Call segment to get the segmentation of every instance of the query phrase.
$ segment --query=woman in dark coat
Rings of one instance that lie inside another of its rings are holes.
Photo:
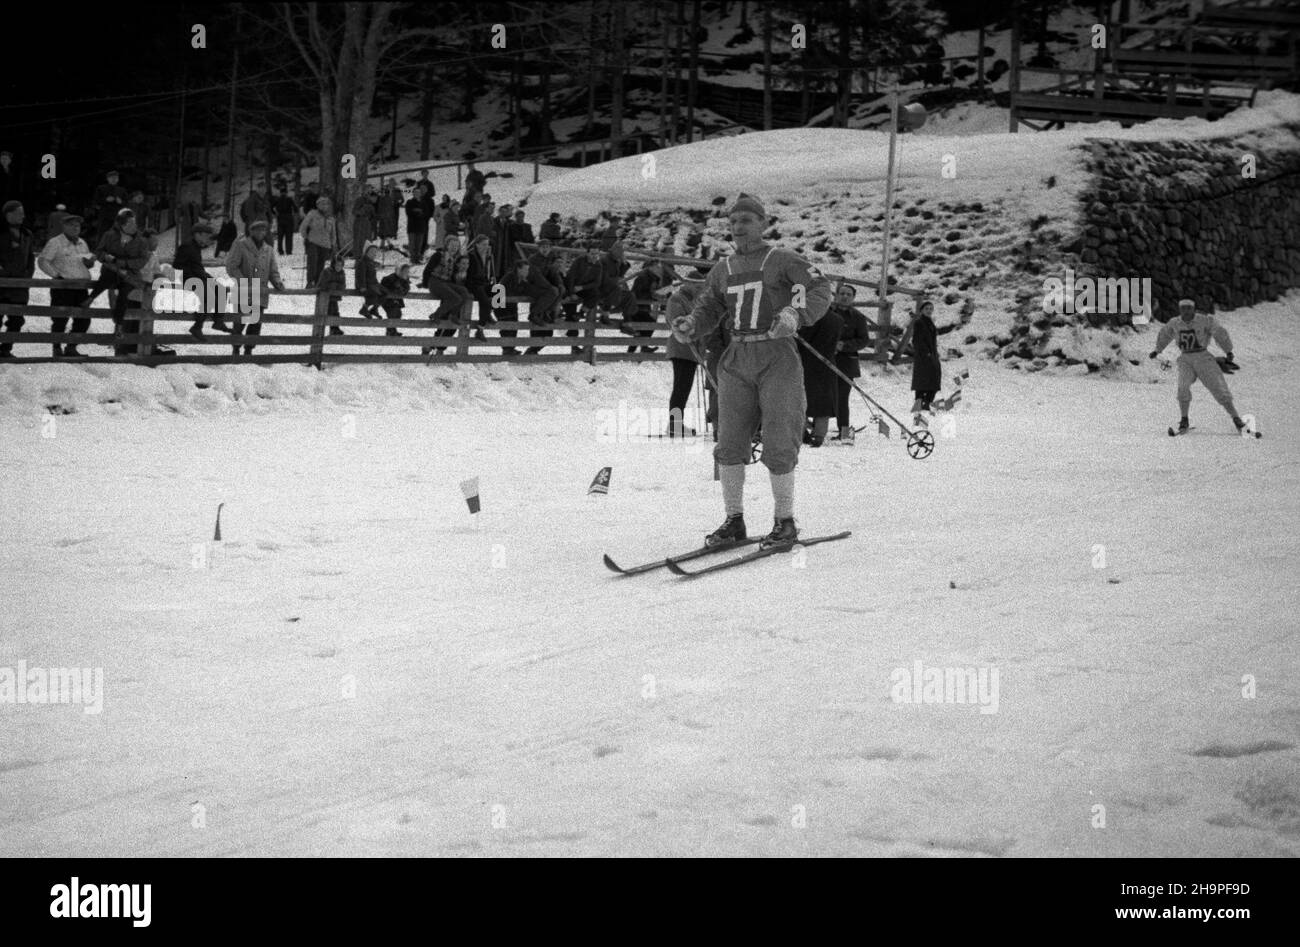
[[[837,368],[848,378],[860,378],[859,352],[870,343],[869,324],[865,315],[852,306],[857,292],[851,284],[842,283],[836,288],[832,309],[841,317],[843,325],[834,360]],[[853,446],[855,439],[855,432],[850,420],[850,396],[853,390],[849,383],[836,377],[836,413],[839,437],[833,441],[840,446]]]
[[[911,387],[915,394],[915,399],[912,409],[915,424],[923,426],[927,423],[921,411],[930,411],[933,399],[941,387],[941,365],[938,353],[936,328],[932,318],[934,306],[930,300],[920,299],[915,306],[910,324],[901,341],[893,360],[896,364],[910,337],[914,358]]]
[[[805,433],[805,442],[813,447],[822,447],[827,431],[830,417],[836,413],[836,387],[837,377],[831,369],[800,345],[806,400],[806,415],[813,420],[810,427]],[[843,319],[833,310],[829,308],[818,322],[798,329],[799,336],[826,359],[833,362],[835,352],[843,327]]]

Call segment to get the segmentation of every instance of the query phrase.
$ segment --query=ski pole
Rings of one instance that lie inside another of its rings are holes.
[[[864,390],[802,337],[796,335],[792,337],[830,369],[842,380],[851,386],[867,403],[893,421],[901,431],[909,435],[906,445],[909,455],[916,459],[923,459],[932,453],[934,445],[933,435],[927,430],[912,431],[878,403],[873,400]]]

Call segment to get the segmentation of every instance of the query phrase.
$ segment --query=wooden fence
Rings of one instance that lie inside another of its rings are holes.
[[[124,319],[139,323],[139,332],[119,336],[111,332],[0,331],[0,344],[50,346],[48,355],[16,354],[5,362],[103,362],[154,365],[182,362],[208,364],[271,363],[303,363],[320,368],[326,363],[453,363],[496,362],[507,360],[500,349],[540,347],[538,354],[509,356],[527,362],[587,362],[660,360],[669,329],[659,318],[659,303],[652,304],[653,319],[601,324],[592,313],[578,320],[538,326],[528,321],[501,321],[490,327],[409,316],[392,320],[328,314],[330,297],[362,299],[363,293],[347,290],[324,293],[309,288],[272,291],[269,305],[284,296],[314,296],[314,314],[304,315],[266,311],[261,314],[262,336],[228,334],[210,331],[211,316],[205,316],[204,341],[197,340],[186,330],[199,316],[193,312],[155,312],[148,306],[127,311]],[[108,308],[60,307],[0,302],[0,320],[11,316],[110,319]],[[68,344],[133,347],[131,355],[55,357],[51,346]],[[0,288],[83,289],[95,285],[89,280],[0,279]],[[425,301],[430,315],[442,302],[424,291],[406,295],[407,311]],[[195,347],[203,351],[162,355],[152,352],[155,345]],[[243,355],[228,353],[235,346],[253,345],[264,354]],[[480,327],[498,334],[482,339],[474,337]],[[527,304],[526,297],[507,297],[508,305]],[[518,331],[518,338],[500,337],[501,329]],[[223,313],[226,323],[240,318],[237,313]],[[342,348],[375,349],[371,352],[343,352]],[[404,334],[398,337],[383,334],[390,327]],[[345,335],[330,335],[328,329],[342,327]],[[565,351],[547,355],[546,348],[558,347]],[[425,347],[436,349],[430,356],[422,351]],[[434,336],[439,328],[452,334]],[[551,338],[536,333],[553,331]],[[639,331],[650,335],[629,335]]]

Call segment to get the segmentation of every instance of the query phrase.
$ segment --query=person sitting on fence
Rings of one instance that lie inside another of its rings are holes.
[[[394,272],[384,277],[380,282],[382,293],[380,304],[389,320],[401,320],[405,296],[410,292],[410,282],[409,277],[410,265],[402,262]],[[400,332],[395,327],[389,327],[384,334],[391,336],[401,336]]]
[[[0,278],[29,279],[34,275],[34,261],[35,241],[33,231],[25,225],[25,209],[19,200],[9,200],[3,206],[4,225],[0,232]],[[26,306],[29,300],[29,290],[25,288],[2,288],[0,292],[0,303]],[[6,331],[18,333],[25,322],[23,315],[9,315],[4,321]],[[0,343],[0,357],[7,358],[12,356],[12,343]]]
[[[600,301],[602,310],[601,319],[602,324],[612,325],[611,313],[619,313],[625,322],[634,319],[637,311],[637,299],[624,280],[624,276],[630,268],[630,264],[624,257],[624,247],[621,241],[614,241],[600,259],[603,272]]]
[[[640,321],[653,321],[655,317],[655,303],[671,292],[674,275],[671,265],[658,261],[650,261],[634,278],[631,290],[632,297],[636,304],[635,318]],[[653,329],[642,329],[634,330],[624,327],[624,331],[638,337],[650,337],[653,333]],[[656,350],[651,346],[643,346],[641,350],[645,353],[652,353]],[[635,353],[637,346],[631,346],[628,350],[629,354]]]
[[[496,262],[492,252],[490,238],[484,235],[475,238],[467,257],[465,285],[477,304],[478,312],[478,326],[475,332],[475,338],[481,341],[485,339],[483,326],[496,324],[498,320],[494,314],[491,302],[493,287],[497,280]]]
[[[83,219],[79,215],[65,214],[61,219],[62,232],[48,240],[36,261],[40,269],[53,280],[91,280],[90,268],[96,259],[81,236]],[[50,288],[50,304],[55,307],[79,307],[89,293],[86,289]],[[74,342],[64,346],[54,343],[53,356],[79,357],[81,353]],[[90,316],[79,316],[72,319],[72,334],[87,333],[91,323]],[[64,333],[68,320],[68,316],[51,316],[51,330],[55,335]]]
[[[107,290],[115,294],[111,312],[113,323],[121,329],[122,314],[126,307],[125,290],[128,284],[128,274],[137,273],[147,262],[149,251],[140,233],[134,213],[125,207],[118,214],[112,227],[101,236],[95,254],[101,265],[100,273],[90,296],[81,304],[87,308],[99,294]]]
[[[585,248],[585,256],[576,258],[571,262],[566,278],[568,292],[576,296],[582,311],[582,318],[586,318],[595,312],[602,298],[602,289],[606,276],[599,246],[594,243],[588,243]]]
[[[363,303],[358,312],[361,317],[376,319],[381,318],[378,306],[382,293],[376,262],[379,254],[379,248],[372,244],[365,248],[358,258],[354,268],[354,289],[364,294]]]
[[[199,306],[196,319],[188,331],[199,341],[205,340],[202,331],[205,318],[209,314],[213,315],[212,330],[229,333],[231,329],[224,323],[222,316],[225,310],[225,289],[207,272],[202,260],[202,251],[213,243],[213,232],[210,225],[200,222],[193,226],[190,239],[178,245],[173,260],[173,267],[179,272],[183,282],[194,280],[201,281],[202,287],[199,291]],[[215,306],[215,312],[209,313],[209,302]]]
[[[432,255],[422,274],[421,286],[429,291],[431,296],[439,301],[439,307],[429,315],[431,321],[453,321],[463,324],[468,323],[472,315],[473,297],[466,287],[456,280],[457,266],[464,258],[460,252],[459,238],[449,235],[445,240],[443,246]],[[454,335],[456,330],[451,328],[437,328],[434,337],[445,337]],[[442,349],[430,346],[423,349],[425,356],[434,351],[441,353]]]
[[[285,289],[278,270],[278,261],[274,248],[267,240],[269,226],[266,220],[257,220],[250,223],[247,236],[238,239],[227,256],[226,267],[229,276],[236,281],[239,318],[234,321],[233,335],[235,339],[245,332],[251,337],[261,335],[261,315],[270,301],[269,284],[282,291]],[[243,351],[246,356],[252,355],[254,345],[246,344]],[[237,355],[239,348],[238,344],[232,346],[233,354]]]
[[[502,282],[508,297],[525,297],[529,303],[529,321],[534,327],[530,332],[530,338],[550,337],[553,332],[547,327],[554,321],[553,312],[558,296],[556,288],[542,273],[534,271],[528,260],[520,260]],[[507,308],[510,319],[518,319],[518,305],[512,302]],[[541,350],[542,346],[531,346],[524,354],[535,354]],[[504,328],[501,334],[506,335]]]
[[[318,279],[316,287],[319,292],[327,292],[342,291],[346,289],[346,277],[342,255],[332,255],[327,259]],[[328,302],[327,316],[336,317],[340,316],[339,307],[339,296],[331,295]],[[328,335],[345,335],[344,331],[339,325],[330,325]]]

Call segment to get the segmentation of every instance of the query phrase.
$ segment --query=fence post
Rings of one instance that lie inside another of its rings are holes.
[[[311,364],[318,370],[322,370],[322,360],[325,337],[325,325],[324,320],[328,314],[329,305],[331,297],[327,291],[318,291],[315,298],[314,320],[312,325],[311,344],[310,352],[311,356]]]
[[[459,326],[457,330],[457,340],[456,353],[458,357],[464,357],[470,355],[468,343],[471,334],[470,323],[466,323]]]
[[[151,285],[146,284],[141,290],[141,306],[138,311],[140,314],[137,331],[142,340],[137,345],[136,354],[140,356],[146,356],[151,354],[152,344],[148,339],[153,333],[153,314],[154,296]],[[129,292],[129,288],[124,286],[120,291]],[[128,314],[131,309],[127,309]]]
[[[586,322],[584,334],[585,350],[585,358],[588,364],[595,365],[597,356],[594,344],[596,323],[595,322],[595,307],[591,307],[586,314]]]
[[[539,183],[539,164],[538,157],[535,155],[533,163],[533,183],[535,184]]]

